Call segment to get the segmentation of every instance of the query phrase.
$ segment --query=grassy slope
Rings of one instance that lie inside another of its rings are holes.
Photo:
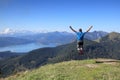
[[[46,65],[34,70],[30,71],[22,72],[12,76],[4,80],[119,80],[120,78],[120,68],[119,70],[120,66],[120,62],[114,63],[109,63],[111,64],[105,63],[107,64],[99,63],[95,63],[95,60],[77,60],[79,61],[71,60],[73,61],[68,61],[54,64],[50,64]]]

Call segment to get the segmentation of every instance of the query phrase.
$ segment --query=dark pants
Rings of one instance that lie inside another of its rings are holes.
[[[83,41],[77,41],[77,49],[78,51],[81,47],[83,50]]]

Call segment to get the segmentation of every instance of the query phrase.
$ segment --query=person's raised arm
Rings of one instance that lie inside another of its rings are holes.
[[[77,32],[78,31],[74,30],[70,25],[69,27],[73,32]]]
[[[85,32],[89,32],[93,26],[89,26],[91,27]]]

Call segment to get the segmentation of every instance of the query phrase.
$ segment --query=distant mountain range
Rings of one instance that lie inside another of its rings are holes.
[[[16,32],[17,31],[12,31],[12,30],[8,28],[9,29],[7,29],[2,33],[0,35],[0,47],[2,47],[14,45],[24,44],[33,43],[49,44],[53,43],[56,44],[60,45],[69,43],[75,41],[76,37],[75,38],[75,34],[67,32],[60,32],[56,31],[54,32],[38,33],[34,33],[30,31],[22,31],[24,32],[20,31]],[[108,34],[107,32],[99,31],[93,31],[95,32],[90,32],[86,34],[85,38],[89,39],[90,40],[95,40],[104,36]]]
[[[3,76],[5,76],[10,75],[10,74],[25,70],[30,69],[36,68],[43,65],[47,64],[60,62],[64,61],[75,60],[90,59],[99,58],[105,58],[120,59],[120,54],[119,56],[120,52],[120,45],[117,44],[120,44],[120,33],[112,32],[105,36],[101,38],[100,38],[98,42],[85,39],[87,40],[85,40],[84,51],[84,55],[79,55],[76,49],[76,41],[71,43],[55,47],[56,48],[43,48],[34,50],[24,55],[13,58],[6,59],[1,61],[0,62],[1,72],[2,70]]]
[[[59,45],[64,44],[66,44],[74,41],[75,40],[75,36],[71,33],[65,32],[60,32],[56,31],[54,32],[40,33],[32,35],[22,36],[22,38],[35,41],[35,42],[45,44],[49,44],[54,43]],[[20,38],[21,38],[21,37],[20,36]]]
[[[9,28],[8,28],[4,29],[4,30],[0,32],[0,36],[3,37],[16,37],[21,36],[30,35],[38,33],[39,33],[41,32],[37,32],[25,30],[13,30]]]
[[[0,32],[0,37],[21,37],[26,36],[24,37],[28,36],[27,37],[31,36],[29,37],[33,36],[31,37],[35,36],[39,36],[39,35],[43,37],[45,36],[43,35],[53,34],[50,36],[58,35],[56,34],[60,35],[58,34],[66,35],[70,34],[70,35],[74,33],[64,32],[54,31],[54,32],[40,31],[35,31],[21,30],[13,30],[9,28],[6,28],[6,29]],[[100,38],[106,35],[107,34],[109,33],[102,31],[94,31],[92,32],[88,32],[86,36],[85,37],[91,40],[96,40],[94,39]]]
[[[85,36],[86,39],[91,40],[95,40],[103,37],[107,35],[109,33],[102,31],[95,31],[91,32],[88,32]]]

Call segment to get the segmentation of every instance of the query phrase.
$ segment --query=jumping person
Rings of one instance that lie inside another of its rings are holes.
[[[80,28],[78,33],[76,30],[74,30],[70,25],[70,29],[74,32],[76,33],[77,37],[77,49],[80,54],[83,54],[83,49],[84,37],[85,34],[90,31],[93,26],[89,26],[91,27],[85,32],[82,32],[82,29]]]

